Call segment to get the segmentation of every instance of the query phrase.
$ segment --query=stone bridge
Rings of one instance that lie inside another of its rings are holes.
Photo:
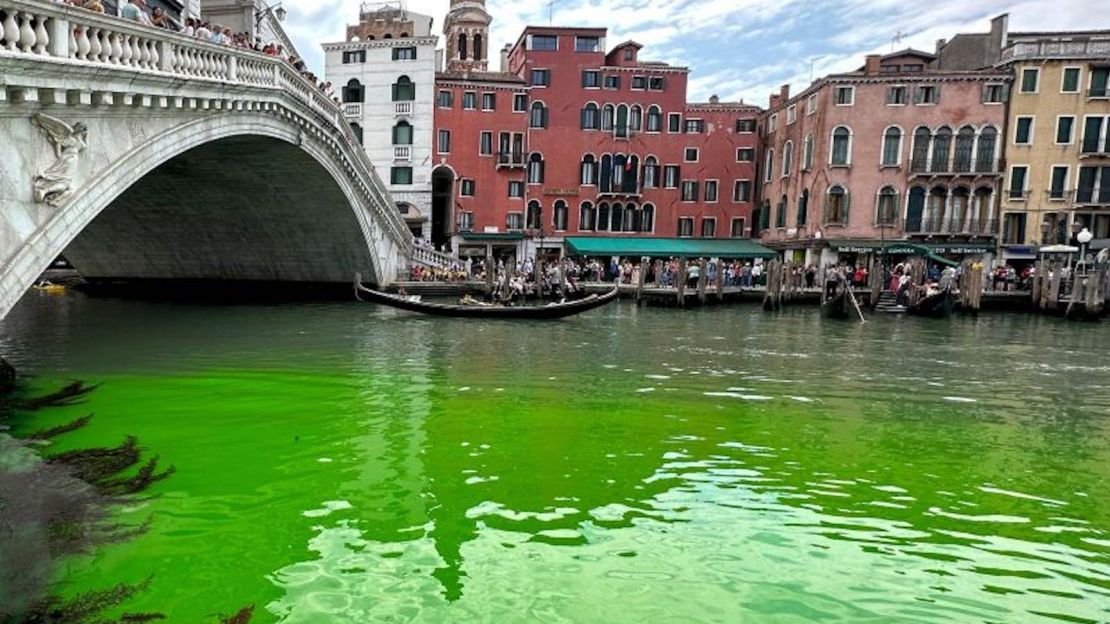
[[[62,253],[88,278],[233,280],[328,283],[350,282],[357,271],[378,284],[388,283],[405,268],[413,251],[412,239],[389,194],[335,104],[282,59],[209,43],[112,17],[39,0],[0,0],[0,320],[5,316],[43,270]]]

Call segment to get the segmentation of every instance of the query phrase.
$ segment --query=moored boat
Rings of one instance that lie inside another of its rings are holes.
[[[945,318],[950,315],[954,307],[954,296],[951,289],[945,289],[941,291],[924,297],[907,308],[906,312],[911,315],[934,318]]]
[[[578,300],[539,306],[519,306],[443,304],[416,300],[411,297],[381,292],[368,288],[356,280],[355,287],[356,298],[361,301],[370,302],[408,311],[436,316],[460,318],[513,319],[549,320],[569,317],[602,307],[616,300],[620,291],[616,288],[603,295],[592,295]]]

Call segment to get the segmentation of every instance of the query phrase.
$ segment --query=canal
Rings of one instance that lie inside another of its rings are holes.
[[[621,304],[571,320],[547,324],[441,321],[359,304],[205,306],[31,294],[0,327],[0,352],[44,391],[74,378],[102,384],[84,404],[41,412],[27,431],[96,413],[89,427],[60,439],[58,449],[114,445],[130,434],[178,472],[153,488],[154,497],[119,509],[120,522],[151,523],[145,536],[64,561],[57,580],[64,595],[152,578],[148,591],[126,605],[129,612],[166,612],[170,622],[200,622],[254,603],[257,622],[958,622],[1106,622],[1110,611],[1110,331],[1031,315],[992,315],[946,322],[884,316],[865,325],[822,320],[814,307],[769,316],[749,305],[678,312]]]

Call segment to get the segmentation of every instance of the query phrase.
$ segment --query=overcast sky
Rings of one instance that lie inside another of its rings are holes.
[[[689,100],[704,101],[711,95],[767,106],[767,96],[781,84],[790,83],[796,91],[809,84],[811,77],[858,68],[865,54],[912,47],[934,52],[936,40],[964,32],[986,32],[992,16],[1007,12],[1011,14],[1011,30],[1100,28],[1110,30],[1110,0],[931,0],[926,4],[896,0],[555,0],[552,23],[563,26],[609,27],[609,45],[631,38],[645,45],[640,59],[664,61],[692,68]],[[344,25],[357,22],[361,0],[283,0],[289,14],[285,26],[313,69],[323,76],[321,42],[343,40]],[[525,25],[548,25],[548,3],[544,0],[486,0],[493,19],[490,52],[496,64],[495,50],[516,40]],[[408,0],[408,10],[433,16],[435,33],[440,35],[449,0]]]

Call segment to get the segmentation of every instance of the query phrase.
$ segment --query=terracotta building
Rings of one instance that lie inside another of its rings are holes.
[[[1002,70],[969,71],[936,69],[936,56],[914,49],[883,56],[870,56],[858,71],[824,77],[793,98],[787,86],[771,97],[769,109],[759,118],[762,143],[757,231],[765,244],[787,251],[790,258],[800,262],[850,261],[896,240],[909,240],[951,257],[995,250],[999,224],[1002,141],[1010,77]]]
[[[484,254],[487,245],[522,256],[533,256],[541,248],[557,252],[566,236],[741,238],[750,236],[758,135],[755,131],[759,108],[741,103],[686,103],[688,68],[641,60],[642,46],[630,40],[609,48],[606,28],[527,27],[515,44],[502,50],[498,71],[490,71],[486,50],[490,19],[481,0],[454,1],[443,28],[447,46],[446,70],[437,74],[436,165],[434,172],[433,242],[447,242],[464,254]]]

